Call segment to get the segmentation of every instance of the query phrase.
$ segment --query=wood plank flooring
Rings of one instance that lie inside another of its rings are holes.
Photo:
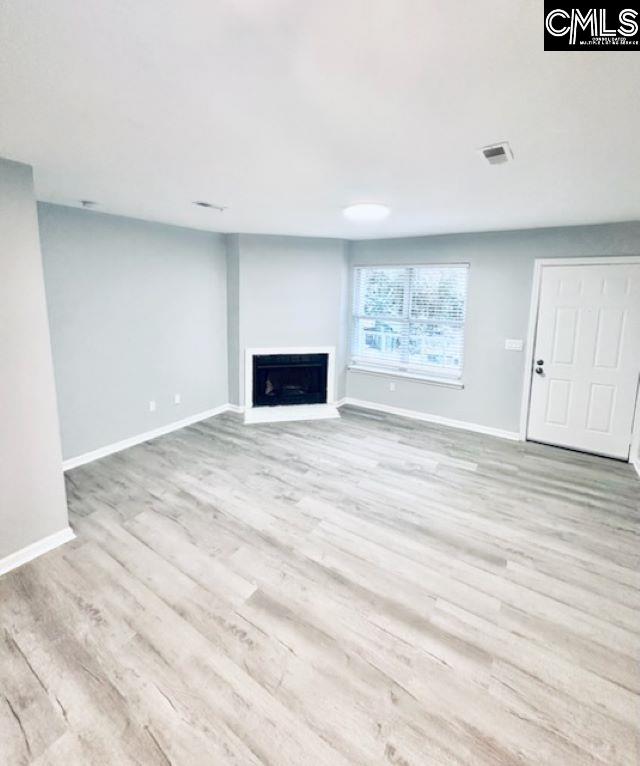
[[[521,444],[344,407],[341,420],[244,426],[235,415],[220,416],[69,472],[66,480],[75,541],[0,579],[0,763],[10,766],[125,764],[276,766],[511,766],[638,766],[639,750],[640,551],[639,547],[640,483],[629,465],[534,444]]]

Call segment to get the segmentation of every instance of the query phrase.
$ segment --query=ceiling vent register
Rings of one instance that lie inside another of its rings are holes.
[[[513,160],[513,153],[508,142],[505,142],[483,147],[480,151],[489,164],[494,165],[506,163]]]

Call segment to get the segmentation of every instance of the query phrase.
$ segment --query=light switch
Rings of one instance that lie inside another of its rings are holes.
[[[180,405],[181,403],[181,395],[178,393],[177,392],[174,396],[174,404],[176,405]]]
[[[156,403],[154,400],[150,400],[149,403],[149,412],[155,412],[156,410]]]
[[[514,351],[523,351],[523,339],[505,339],[505,350]]]

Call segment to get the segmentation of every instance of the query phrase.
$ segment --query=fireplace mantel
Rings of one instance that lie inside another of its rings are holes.
[[[256,423],[297,420],[309,420],[341,417],[335,403],[335,347],[329,346],[301,346],[291,347],[280,347],[246,348],[245,353],[245,396],[244,417],[245,423]],[[328,358],[327,371],[327,388],[326,403],[314,404],[292,404],[276,406],[254,406],[254,394],[253,390],[254,378],[253,372],[255,356],[288,355],[312,355],[314,354],[326,354]]]

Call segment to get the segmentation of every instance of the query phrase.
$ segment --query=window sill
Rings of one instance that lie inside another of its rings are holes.
[[[371,374],[387,377],[400,378],[414,380],[419,382],[451,388],[459,389],[464,389],[464,383],[459,380],[448,379],[434,376],[424,375],[418,373],[397,371],[358,364],[349,364],[347,370],[353,372]]]

